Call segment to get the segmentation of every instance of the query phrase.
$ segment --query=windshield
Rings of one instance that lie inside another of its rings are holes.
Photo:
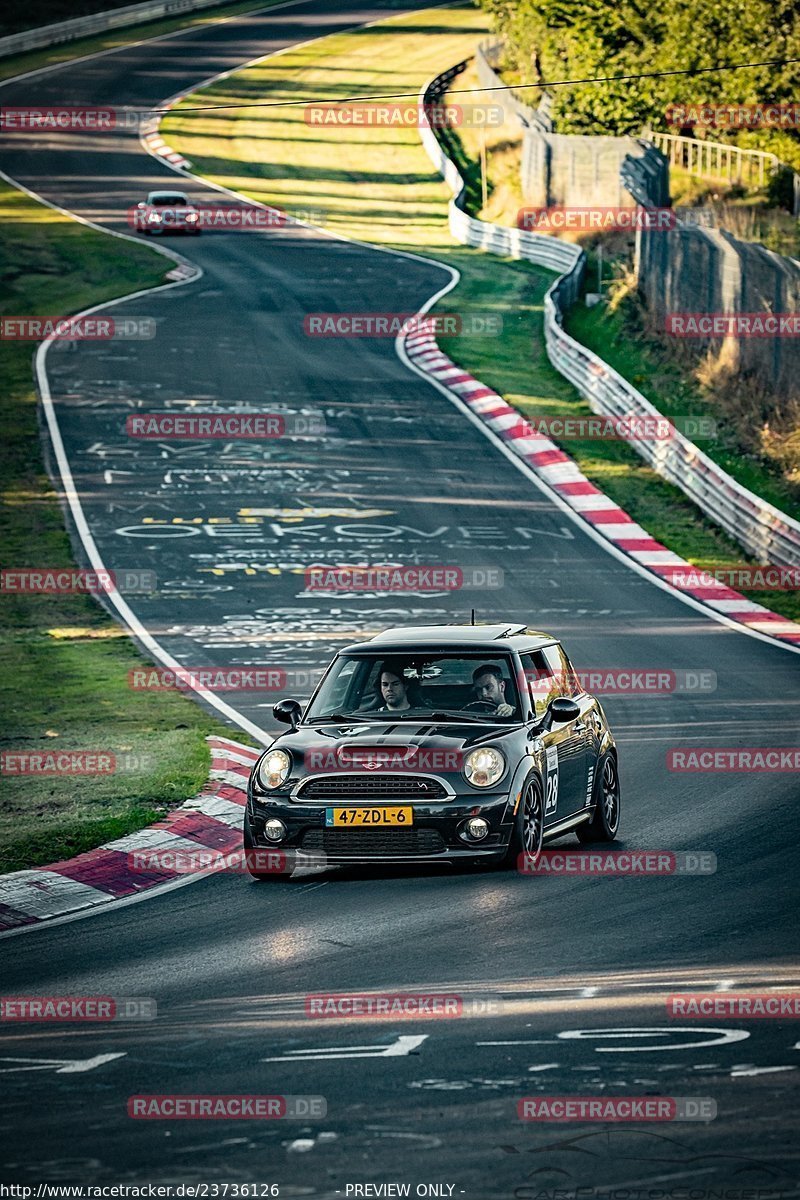
[[[387,719],[424,719],[432,717],[510,722],[520,718],[520,712],[512,660],[506,655],[485,656],[481,655],[454,654],[344,655],[336,659],[305,716],[306,721],[325,718],[354,717],[384,714]]]
[[[171,207],[182,206],[187,206],[189,202],[184,194],[169,194],[160,193],[151,195],[148,201],[153,207],[167,206]]]

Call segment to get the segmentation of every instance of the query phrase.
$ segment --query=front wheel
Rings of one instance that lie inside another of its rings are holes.
[[[518,807],[513,831],[505,861],[506,866],[518,866],[519,855],[524,855],[533,866],[538,860],[541,853],[543,834],[543,798],[542,785],[538,776],[533,776],[528,779],[523,787],[522,796]]]
[[[578,826],[576,832],[581,843],[608,842],[615,840],[619,828],[620,812],[620,788],[617,762],[613,754],[607,752],[599,759],[594,785],[594,810],[591,820]]]

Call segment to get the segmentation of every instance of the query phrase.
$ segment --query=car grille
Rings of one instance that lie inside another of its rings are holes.
[[[430,855],[443,852],[446,848],[443,839],[435,829],[336,829],[320,828],[306,831],[302,839],[302,849],[320,851],[333,856],[351,856],[356,857]]]
[[[307,780],[300,785],[297,795],[303,799],[332,798],[340,799],[370,797],[375,798],[398,797],[423,800],[436,800],[445,798],[449,795],[443,784],[436,779],[403,774],[397,775],[340,775]]]

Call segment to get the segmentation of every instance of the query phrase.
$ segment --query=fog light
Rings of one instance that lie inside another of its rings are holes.
[[[482,818],[478,817],[474,817],[466,822],[465,828],[465,832],[468,838],[473,841],[479,841],[484,839],[489,833],[489,824]]]
[[[270,818],[265,821],[264,828],[264,836],[271,842],[276,843],[282,841],[285,837],[287,832],[286,827],[282,821],[276,818]]]

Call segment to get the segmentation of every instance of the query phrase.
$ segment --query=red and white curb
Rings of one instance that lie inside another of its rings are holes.
[[[191,168],[191,162],[173,149],[165,142],[159,131],[160,115],[156,115],[143,124],[140,135],[142,142],[148,151],[157,157],[163,158],[170,164],[175,167],[186,170]],[[183,95],[173,98],[175,103],[184,98]]]
[[[242,824],[248,776],[261,751],[222,737],[209,737],[212,759],[209,782],[199,796],[187,801],[154,825],[62,862],[0,876],[0,931],[22,928],[84,910],[98,910],[116,901],[161,887],[183,877],[179,871],[162,868],[132,871],[127,857],[136,850],[195,852],[203,848],[227,853],[242,848]]]
[[[800,645],[800,625],[752,601],[726,585],[710,578],[689,587],[673,581],[673,574],[686,572],[696,578],[703,573],[653,538],[610,498],[584,476],[575,462],[549,438],[533,430],[522,414],[489,388],[452,362],[440,349],[432,333],[424,330],[410,333],[404,339],[405,353],[417,369],[445,387],[532,469],[538,477],[599,534],[632,559],[658,576],[676,590],[692,597],[728,619],[758,633],[789,644]]]

